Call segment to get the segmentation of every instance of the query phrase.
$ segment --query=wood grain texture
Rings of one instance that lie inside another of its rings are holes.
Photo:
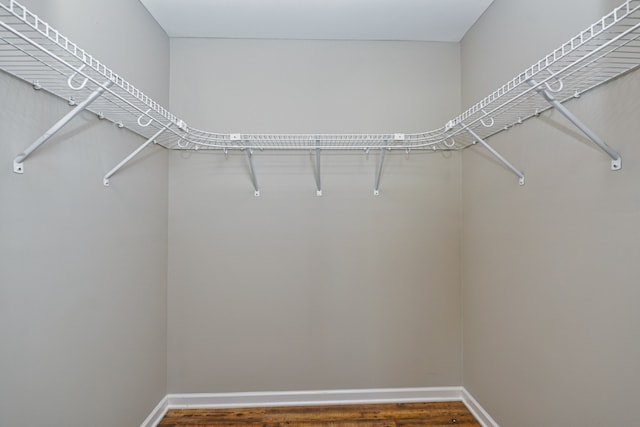
[[[222,409],[170,409],[157,427],[237,427],[241,426],[256,427],[403,427],[445,426],[452,425],[466,427],[482,427],[462,402],[430,402],[428,403],[412,403],[348,405],[310,406],[250,408]]]

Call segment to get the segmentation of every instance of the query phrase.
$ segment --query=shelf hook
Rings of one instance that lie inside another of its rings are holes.
[[[547,81],[544,84],[548,91],[553,92],[551,93],[556,93],[561,92],[564,86],[563,81],[560,79],[556,79],[556,80],[558,83],[558,87],[556,88],[552,88]]]
[[[563,90],[564,85],[563,80],[557,77],[555,73],[553,73],[549,68],[548,70],[551,75],[556,81],[558,83],[558,87],[556,88],[552,88],[547,81],[544,84],[548,91],[552,92],[553,93],[558,93]]]
[[[443,141],[445,146],[449,148],[453,148],[454,147],[456,143],[455,142],[454,137],[451,137],[451,144],[447,143],[447,141],[446,139]]]
[[[490,117],[490,123],[488,124],[484,122],[484,118],[481,118],[480,121],[483,126],[489,128],[487,127],[492,127],[495,123],[495,121],[493,117]],[[483,109],[482,111],[485,115],[485,117],[488,115]]]
[[[178,147],[182,149],[184,149],[188,147],[189,146],[189,142],[190,141],[186,140],[185,135],[181,136],[177,143]],[[181,142],[184,141],[184,144]]]
[[[145,123],[142,122],[143,117],[148,114],[151,110],[152,109],[149,109],[146,111],[138,117],[137,122],[140,127],[146,127],[150,125],[153,121],[153,117],[149,117],[148,121]]]
[[[79,72],[81,72],[85,66],[85,64],[82,64],[78,69],[78,70],[73,72],[69,77],[67,81],[67,85],[68,85],[70,89],[78,91],[83,89],[86,85],[88,81],[88,77],[85,77],[82,83],[78,86],[74,86],[73,84],[73,80]]]

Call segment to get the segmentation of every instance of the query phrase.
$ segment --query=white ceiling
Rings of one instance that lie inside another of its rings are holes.
[[[140,0],[170,37],[264,38],[279,39],[330,39],[353,40],[404,40],[458,42],[493,0]]]

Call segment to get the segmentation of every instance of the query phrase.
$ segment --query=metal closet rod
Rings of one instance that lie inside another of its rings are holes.
[[[4,5],[0,0],[0,9],[3,9],[35,31],[35,35],[39,36],[45,41],[57,46],[61,53],[72,59],[81,61],[80,65],[76,67],[68,60],[55,53],[21,31],[0,20],[0,27],[18,37],[56,61],[74,72],[67,79],[67,86],[73,90],[84,89],[88,80],[100,86],[99,78],[106,78],[137,101],[149,107],[146,111],[113,90],[107,89],[108,93],[131,108],[150,117],[151,110],[175,125],[182,130],[186,130],[186,124],[168,111],[159,104],[132,85],[81,48],[15,0],[10,0],[9,6]],[[72,80],[77,74],[85,78],[81,85],[77,86],[72,85]],[[24,50],[22,51],[34,61],[45,64],[42,60]],[[99,77],[95,78],[87,73],[91,70]],[[18,49],[17,46],[7,41],[9,45]],[[89,65],[88,71],[84,71],[85,65]],[[20,9],[20,14],[15,10]],[[29,21],[30,17],[33,22]]]
[[[199,149],[243,150],[249,147],[265,150],[313,150],[317,149],[326,150],[366,150],[380,148],[411,150],[420,150],[457,149],[461,147],[444,143],[450,135],[443,128],[433,132],[408,134],[402,133],[368,134],[258,134],[232,133],[226,134],[210,133],[189,127],[175,144],[178,149],[194,150]]]
[[[486,143],[485,139],[538,114],[540,108],[535,98],[539,95],[565,116],[612,158],[612,169],[619,170],[621,163],[620,155],[563,106],[562,101],[636,68],[640,63],[640,45],[638,38],[640,0],[628,0],[611,12],[441,128],[432,131],[412,134],[397,133],[393,134],[220,134],[190,128],[182,121],[113,72],[14,0],[0,0],[0,14],[5,11],[6,21],[0,16],[0,35],[2,40],[25,56],[27,63],[16,59],[16,53],[6,49],[0,50],[0,67],[27,81],[35,72],[42,73],[46,82],[60,80],[61,71],[45,59],[62,65],[71,72],[65,84],[55,86],[52,92],[64,98],[70,92],[83,90],[89,81],[98,88],[84,101],[15,158],[14,171],[22,174],[24,160],[83,109],[93,110],[147,138],[146,142],[104,176],[104,183],[133,157],[153,142],[174,149],[247,150],[252,182],[256,196],[260,194],[253,158],[253,149],[315,149],[315,175],[317,196],[322,194],[320,164],[321,150],[361,150],[380,149],[380,159],[373,194],[378,194],[386,150],[458,150],[479,142],[524,182],[524,174]],[[84,79],[79,85],[73,82],[77,76]],[[559,85],[556,89],[549,86],[552,81]],[[161,129],[152,136],[150,129]],[[616,57],[617,49],[626,48]],[[541,76],[541,72],[549,72],[549,76]],[[34,87],[42,86],[35,80]]]
[[[583,67],[581,63],[586,62],[611,45],[637,31],[640,24],[624,26],[620,32],[612,32],[614,36],[585,53],[577,56],[575,60],[566,64],[562,62],[564,58],[571,55],[636,12],[640,4],[639,0],[629,0],[621,5],[554,51],[453,120],[449,121],[445,127],[436,131],[419,134],[407,134],[407,141],[421,140],[413,145],[406,144],[402,147],[387,146],[392,149],[399,148],[417,149],[424,148],[464,148],[469,145],[453,147],[445,142],[460,134],[457,125],[474,126],[480,124],[485,127],[493,127],[495,115],[501,114],[513,104],[521,102],[522,98],[529,95],[529,91],[525,90],[503,101],[503,98],[541,72],[549,70],[550,76],[544,79],[543,83],[569,72],[572,67]],[[210,133],[211,141],[220,138],[219,142],[192,141],[192,145],[209,148],[220,148],[229,143],[222,135]],[[539,111],[535,109],[528,115],[520,115],[509,125],[485,136],[485,138],[509,127],[514,123],[521,123],[525,119],[537,115]],[[250,135],[246,138],[268,139],[277,135]],[[361,145],[352,148],[371,148],[366,143],[368,137],[359,139]],[[278,148],[296,149],[308,147],[288,146],[272,147],[264,145],[263,149]],[[551,65],[559,63],[563,66],[556,72],[551,71]],[[335,146],[323,147],[323,149],[339,149],[345,147]],[[622,69],[617,74],[622,74],[629,69]],[[301,135],[311,140],[312,135]],[[603,79],[608,80],[612,78],[609,74]],[[476,139],[467,143],[474,144]],[[383,135],[371,135],[379,138]],[[602,59],[606,54],[595,59]],[[282,144],[286,144],[285,137]],[[592,87],[587,87],[583,92]],[[206,131],[201,133],[207,135]]]

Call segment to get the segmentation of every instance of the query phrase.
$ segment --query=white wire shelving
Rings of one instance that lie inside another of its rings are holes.
[[[487,144],[486,139],[538,115],[548,109],[555,108],[569,119],[612,159],[611,167],[614,171],[621,167],[620,156],[561,104],[640,66],[640,0],[628,0],[461,114],[435,130],[417,133],[363,134],[224,134],[195,129],[150,98],[16,1],[0,0],[0,69],[68,101],[75,109],[14,159],[14,172],[23,173],[23,161],[54,133],[84,109],[94,112],[98,117],[109,120],[144,137],[147,141],[106,175],[104,181],[107,186],[109,179],[117,170],[152,142],[169,149],[186,150],[244,150],[248,152],[256,195],[259,191],[253,170],[252,153],[254,149],[267,150],[315,150],[318,160],[316,181],[320,195],[319,159],[321,150],[381,150],[380,170],[385,150],[460,150],[479,142],[518,176],[522,185],[525,175]],[[379,169],[376,184],[376,195],[380,174]]]

